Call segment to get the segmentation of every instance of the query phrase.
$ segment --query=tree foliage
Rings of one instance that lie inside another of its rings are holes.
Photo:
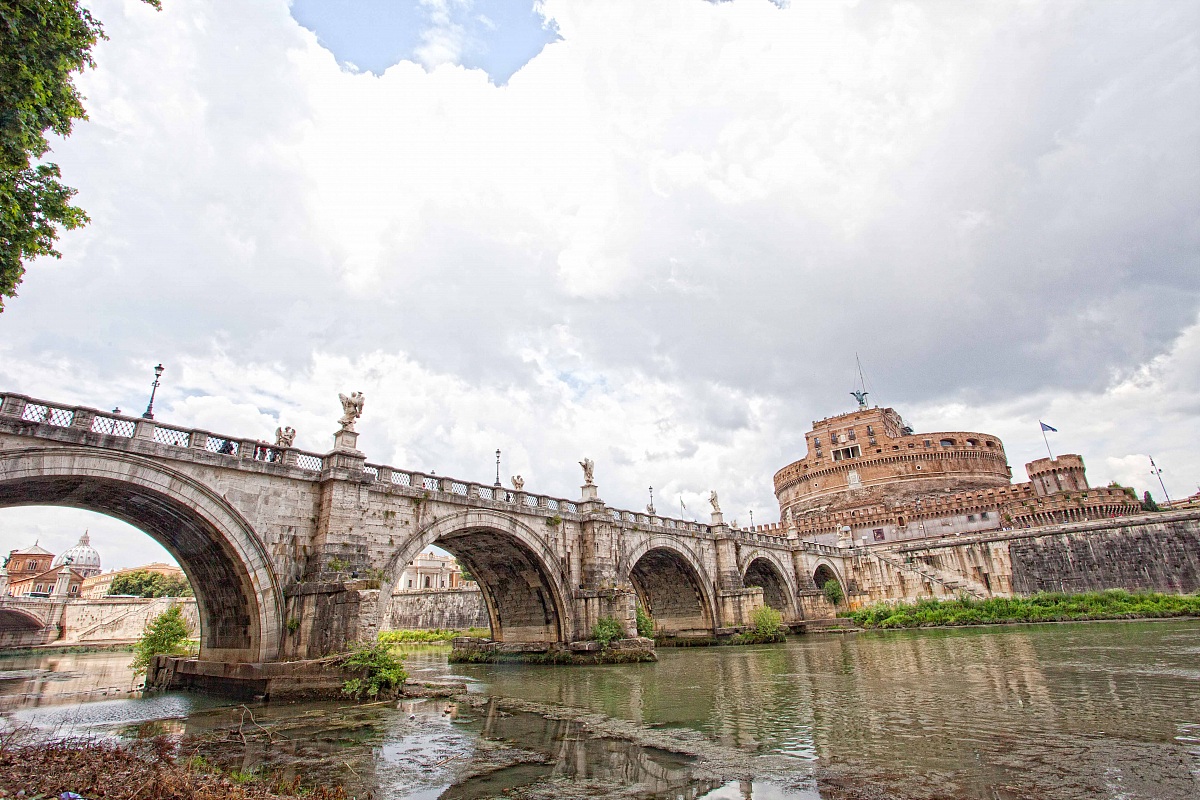
[[[89,220],[83,209],[69,203],[76,191],[60,182],[61,173],[56,163],[38,163],[50,149],[48,135],[69,136],[75,120],[87,118],[82,99],[74,83],[74,75],[94,64],[90,50],[104,35],[100,23],[75,0],[0,0],[0,313],[3,309],[3,297],[14,297],[28,261],[38,256],[61,257],[54,247],[60,226],[68,230],[80,227]],[[142,0],[157,8],[160,0]]]
[[[841,584],[835,579],[831,579],[826,581],[822,587],[822,590],[827,600],[832,604],[836,606],[841,602],[844,597],[844,593]]]
[[[364,676],[344,681],[342,693],[357,700],[367,697],[373,700],[382,692],[402,687],[408,676],[403,667],[403,656],[396,655],[389,644],[382,642],[357,644],[340,662],[343,667],[350,669],[364,669]]]
[[[190,631],[179,606],[173,606],[153,620],[134,647],[135,657],[131,665],[136,676],[145,672],[151,658],[156,655],[179,655],[186,652],[186,644]]]
[[[135,571],[115,577],[108,591],[108,595],[131,595],[150,598],[155,597],[192,597],[193,591],[185,577],[172,575],[168,576],[148,570],[135,570]]]
[[[1142,503],[1141,503],[1143,510],[1151,512],[1157,512],[1161,510],[1149,491],[1145,491],[1143,497]]]

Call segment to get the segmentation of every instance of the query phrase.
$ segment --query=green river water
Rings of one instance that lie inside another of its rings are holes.
[[[163,734],[207,737],[206,758],[240,770],[280,769],[377,797],[448,798],[520,797],[807,798],[1057,798],[1200,798],[1200,620],[986,627],[794,637],[780,645],[659,650],[658,664],[569,667],[447,665],[448,647],[417,648],[407,653],[408,669],[415,680],[455,677],[468,682],[474,703],[425,700],[361,707],[340,703],[241,704],[192,694],[131,695],[127,653],[16,656],[0,659],[0,712],[5,726],[30,725],[43,735],[133,738]]]

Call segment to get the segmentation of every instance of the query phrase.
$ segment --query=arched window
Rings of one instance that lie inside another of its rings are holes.
[[[939,443],[942,447],[954,447],[956,442],[952,439],[947,438],[945,439],[941,439]]]
[[[423,588],[431,588],[431,581],[430,576],[426,575],[423,582]]]

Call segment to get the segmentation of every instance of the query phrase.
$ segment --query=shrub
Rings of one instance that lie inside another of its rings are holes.
[[[115,577],[110,585],[108,595],[131,595],[150,598],[155,597],[191,597],[194,593],[185,577],[174,575],[165,575],[148,570],[137,570]]]
[[[841,602],[844,597],[844,592],[839,582],[834,579],[827,580],[822,588],[824,594],[827,600],[832,604],[836,606]]]
[[[352,669],[366,668],[365,677],[347,680],[343,685],[342,693],[355,699],[361,699],[365,696],[374,699],[382,691],[402,686],[408,676],[403,668],[402,657],[396,655],[388,644],[377,642],[373,644],[361,643],[355,646],[350,653],[341,659],[339,665]]]
[[[753,633],[759,636],[766,637],[774,636],[782,632],[782,614],[774,608],[764,605],[753,612],[751,618],[753,626]]]
[[[152,620],[134,647],[135,657],[131,665],[135,675],[144,674],[151,658],[156,655],[180,655],[187,652],[186,644],[190,630],[179,606],[172,606]]]
[[[644,610],[640,604],[636,608],[636,626],[638,635],[642,637],[653,638],[654,630],[654,622],[651,616]]]
[[[592,634],[593,640],[600,642],[603,648],[607,648],[613,640],[624,638],[624,629],[620,621],[611,616],[600,617],[593,629]]]

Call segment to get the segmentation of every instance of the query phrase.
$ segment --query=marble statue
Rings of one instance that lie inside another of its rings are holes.
[[[523,491],[524,485],[524,481],[521,475],[512,476],[510,480],[515,491]]]
[[[586,458],[579,463],[584,473],[585,485],[591,486],[594,485],[594,463],[590,458]]]
[[[717,492],[711,489],[709,499],[710,504],[712,507],[713,513],[720,513],[721,509],[719,503]]]
[[[276,435],[276,447],[283,448],[292,448],[296,434],[295,428],[288,426],[277,428]]]
[[[365,397],[361,392],[355,391],[348,397],[344,394],[338,394],[343,407],[343,416],[338,420],[342,430],[350,431],[354,431],[354,424],[357,419],[361,417],[365,401]]]

